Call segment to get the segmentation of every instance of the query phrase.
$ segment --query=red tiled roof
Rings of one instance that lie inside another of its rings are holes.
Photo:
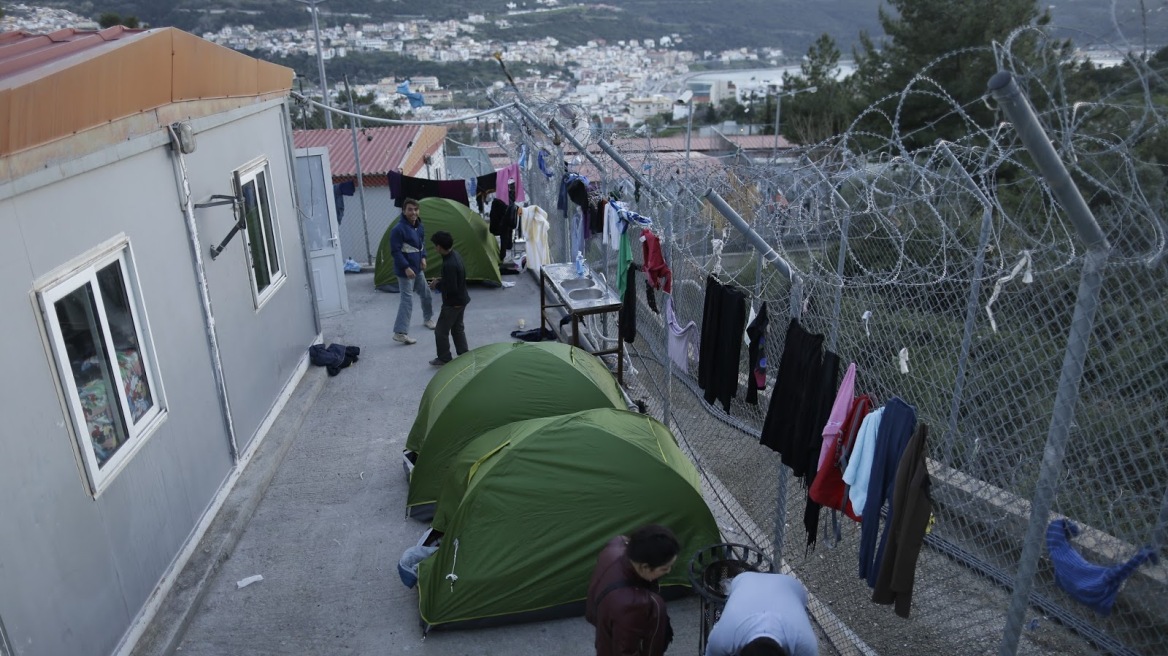
[[[362,128],[358,132],[358,146],[363,176],[384,174],[402,167],[413,144],[421,134],[421,126],[383,126]],[[300,130],[292,132],[295,148],[328,147],[333,177],[356,176],[357,170],[352,143],[351,129],[335,129],[331,130]]]
[[[763,150],[775,148],[775,139],[774,135],[736,135],[726,134],[726,138],[745,150]],[[785,149],[794,146],[786,138],[780,136],[779,147]]]

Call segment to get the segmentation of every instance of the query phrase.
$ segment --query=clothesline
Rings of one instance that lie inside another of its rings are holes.
[[[344,116],[380,123],[392,125],[436,125],[463,122],[472,119],[496,113],[515,106],[514,102],[509,103],[472,114],[455,117],[427,120],[417,120],[391,119],[350,112],[315,101],[297,92],[290,92],[291,96],[301,102]]]

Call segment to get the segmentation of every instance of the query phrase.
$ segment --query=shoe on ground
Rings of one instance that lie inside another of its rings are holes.
[[[447,363],[448,361],[437,358],[435,358],[431,360],[430,359],[429,364],[436,367],[440,367]]]
[[[429,329],[431,330],[435,330],[436,328],[436,322],[433,320],[428,320],[424,322],[424,326]]]
[[[394,341],[404,344],[409,345],[415,344],[417,340],[411,337],[405,333],[394,333],[393,338]]]

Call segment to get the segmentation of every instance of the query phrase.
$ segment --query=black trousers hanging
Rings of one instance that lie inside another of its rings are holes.
[[[704,390],[708,389],[713,375],[717,340],[717,334],[720,318],[722,294],[722,286],[713,275],[707,276],[699,348],[699,357],[697,381],[700,388]]]
[[[760,443],[780,453],[783,464],[791,467],[796,476],[804,476],[806,472],[806,427],[812,423],[812,419],[804,414],[816,412],[805,403],[810,391],[809,377],[815,375],[823,360],[824,335],[810,333],[803,328],[797,319],[793,318],[788,327],[783,350],[767,414],[763,426]]]
[[[729,412],[731,401],[737,394],[743,338],[747,316],[747,296],[741,289],[725,285],[722,292],[721,317],[717,338],[716,362],[713,374],[712,386],[705,391],[706,401],[712,403],[716,400],[720,402],[725,412]]]

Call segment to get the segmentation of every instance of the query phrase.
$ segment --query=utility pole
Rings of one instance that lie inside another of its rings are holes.
[[[775,135],[774,149],[776,159],[778,155],[779,145],[781,106],[781,98],[784,96],[793,96],[802,93],[813,93],[817,92],[817,87],[813,86],[803,89],[796,89],[791,91],[776,93]]]
[[[312,15],[316,50],[321,88],[322,88],[323,103],[326,108],[324,112],[326,125],[327,129],[333,129],[332,118],[332,113],[330,109],[329,94],[323,59],[323,53],[321,44],[317,5],[327,0],[293,0],[309,7]]]

